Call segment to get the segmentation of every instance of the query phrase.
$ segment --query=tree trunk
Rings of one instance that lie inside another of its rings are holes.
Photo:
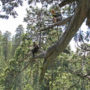
[[[55,58],[64,50],[69,43],[71,39],[72,39],[76,32],[77,32],[84,21],[87,15],[88,8],[88,4],[89,0],[80,0],[79,5],[77,8],[75,13],[71,20],[69,25],[65,32],[64,33],[60,38],[53,46],[49,47],[47,51],[46,50],[45,59],[46,61],[45,62],[42,69],[40,82],[43,80],[44,76],[45,73],[49,65],[54,62]]]

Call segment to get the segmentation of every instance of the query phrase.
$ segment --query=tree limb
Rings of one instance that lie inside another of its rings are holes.
[[[72,17],[73,16],[69,17],[58,22],[53,24],[53,25],[48,26],[50,27],[43,28],[39,31],[44,31],[54,27],[58,25],[58,26],[63,25],[70,21]]]
[[[59,5],[59,7],[62,7],[66,5],[67,4],[69,4],[73,2],[74,2],[79,0],[63,0]]]
[[[43,63],[43,68],[42,68],[40,81],[41,83],[43,79],[46,71],[49,65],[54,62],[55,58],[64,50],[72,38],[79,29],[86,17],[87,9],[87,4],[88,0],[80,0],[82,1],[78,4],[80,5],[78,6],[76,11],[75,14],[71,20],[71,21],[68,28],[66,30],[60,39],[52,46],[47,49],[49,50],[47,50],[45,55],[43,56],[45,56],[45,60],[46,60],[44,64]]]

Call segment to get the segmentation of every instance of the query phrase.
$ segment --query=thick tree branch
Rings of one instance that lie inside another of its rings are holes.
[[[43,65],[42,71],[41,74],[40,82],[43,80],[44,76],[45,73],[49,65],[54,62],[55,58],[64,50],[72,38],[79,29],[86,17],[87,9],[87,4],[88,0],[81,0],[80,4],[78,5],[80,5],[77,9],[74,16],[73,17],[69,25],[69,26],[64,33],[60,39],[52,46],[47,49],[49,50],[47,50],[45,55],[43,56],[45,56],[45,60],[46,60],[44,64]]]
[[[58,22],[53,24],[53,25],[48,26],[50,27],[43,28],[39,31],[44,31],[54,27],[57,26],[63,25],[70,21],[72,17],[73,16],[69,17]]]
[[[59,7],[62,7],[73,2],[77,1],[79,0],[63,0],[59,5]]]

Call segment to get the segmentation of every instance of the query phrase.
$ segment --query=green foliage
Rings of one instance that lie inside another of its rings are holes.
[[[33,89],[30,84],[29,84],[25,85],[25,86],[24,90],[33,90]]]
[[[70,52],[70,54],[65,53],[63,52],[56,58],[54,63],[51,62],[51,66],[50,66],[45,74],[45,78],[44,76],[43,81],[40,85],[40,76],[41,70],[43,66],[43,59],[37,59],[30,61],[31,58],[32,60],[32,55],[31,51],[33,47],[33,41],[34,41],[39,44],[41,52],[42,50],[47,50],[47,48],[57,41],[61,35],[62,35],[63,31],[62,27],[58,26],[51,28],[47,30],[41,31],[41,29],[49,26],[53,24],[53,19],[50,12],[51,9],[54,9],[61,13],[63,15],[70,16],[72,15],[75,8],[75,7],[72,3],[71,6],[67,5],[66,7],[62,8],[62,11],[53,1],[53,3],[50,8],[47,8],[47,5],[46,6],[42,6],[42,9],[40,8],[30,6],[30,7],[27,11],[27,15],[24,19],[24,20],[27,24],[27,29],[26,33],[24,33],[24,29],[22,25],[19,25],[16,29],[16,33],[11,42],[10,37],[10,33],[8,32],[7,31],[4,35],[0,34],[0,79],[0,90],[89,90],[90,88],[90,81],[85,77],[82,76],[85,75],[90,75],[90,58],[89,56],[79,55],[78,56],[79,52],[75,53],[71,52],[70,48],[67,47]],[[14,8],[14,7],[18,7],[19,4],[22,4],[22,0],[16,0],[15,2],[8,0],[1,0],[4,6],[3,6],[6,13],[9,14],[14,15],[15,13],[16,12],[12,13],[11,14],[11,10],[13,12]],[[51,1],[51,3],[49,0],[42,0],[41,4],[44,5],[44,3],[43,2],[46,1],[46,4],[48,4],[52,3],[52,0]],[[29,0],[29,4],[30,4],[35,1],[33,0]],[[6,5],[7,3],[12,7],[6,7]],[[68,24],[63,27],[67,28]],[[4,60],[4,56],[7,60],[7,61]],[[38,2],[38,0],[34,0],[37,2]],[[83,53],[83,51],[80,52]],[[9,12],[8,9],[8,8],[9,8]],[[12,50],[12,54],[11,52]]]

